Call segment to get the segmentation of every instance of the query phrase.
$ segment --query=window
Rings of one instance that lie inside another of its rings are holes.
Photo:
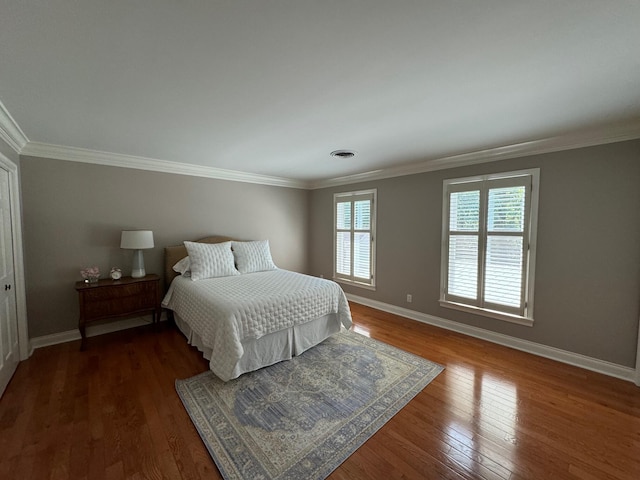
[[[334,194],[334,280],[351,283],[368,288],[375,288],[375,209],[376,189],[364,191]]]
[[[440,305],[527,325],[533,325],[533,300],[539,169],[450,180],[444,182],[442,260]]]

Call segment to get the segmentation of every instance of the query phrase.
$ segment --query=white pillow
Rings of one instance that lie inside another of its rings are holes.
[[[191,277],[192,281],[209,278],[237,275],[239,274],[234,265],[234,257],[231,248],[231,241],[214,244],[191,242],[185,241],[184,244],[187,249],[190,261]]]
[[[241,242],[232,242],[233,253],[238,271],[243,274],[277,269],[276,265],[273,263],[268,240],[259,240],[261,241]]]
[[[188,278],[191,274],[190,267],[190,260],[189,256],[186,256],[175,264],[172,268],[174,271]]]

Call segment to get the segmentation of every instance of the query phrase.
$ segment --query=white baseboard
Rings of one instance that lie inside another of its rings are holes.
[[[421,322],[519,350],[614,377],[633,382],[636,377],[635,369],[594,358],[506,335],[471,326],[423,313],[351,294],[346,295],[350,301]]]
[[[152,324],[152,319],[150,315],[149,316],[128,318],[96,325],[88,325],[86,329],[87,337],[92,337],[122,330]],[[31,338],[30,340],[32,353],[34,349],[68,342],[81,339],[79,328],[54,334]],[[164,311],[161,316],[160,321],[164,321],[167,319]]]

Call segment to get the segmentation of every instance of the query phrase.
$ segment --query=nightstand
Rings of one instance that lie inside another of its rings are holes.
[[[161,297],[160,276],[153,274],[140,278],[124,277],[119,280],[104,279],[94,283],[76,282],[75,287],[79,294],[79,305],[80,309],[79,326],[82,339],[81,344],[81,351],[86,347],[86,324],[94,321],[112,318],[127,317],[152,312],[154,325],[159,322],[161,313]]]

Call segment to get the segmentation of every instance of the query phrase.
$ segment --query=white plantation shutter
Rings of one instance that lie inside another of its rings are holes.
[[[336,235],[336,274],[351,276],[351,232],[351,220],[352,202],[340,202],[336,204],[336,226],[337,230]]]
[[[338,232],[336,239],[336,273],[340,275],[351,276],[351,241],[349,232]]]
[[[335,266],[334,277],[339,280],[347,281],[359,284],[374,286],[374,254],[375,198],[375,190],[334,194]]]
[[[353,262],[354,270],[354,277],[361,279],[370,279],[371,275],[371,216],[372,198],[368,198],[353,201],[354,209],[354,240],[353,244],[354,250]]]
[[[519,315],[523,315],[524,303],[524,261],[525,210],[527,187],[523,185],[519,185],[491,188],[493,182],[489,182],[487,209],[487,234],[485,268],[484,297],[485,302],[516,309]]]
[[[477,189],[473,191],[452,192],[450,196],[450,212],[449,225],[450,237],[448,278],[449,276],[449,292],[453,295],[475,300],[477,296],[477,286],[478,266],[480,193]]]
[[[533,276],[531,226],[535,227],[536,219],[531,217],[532,207],[532,189],[535,181],[537,187],[537,170],[489,176],[445,181],[444,187],[442,272],[441,305],[453,304],[532,319]]]
[[[477,296],[478,256],[478,238],[469,236],[452,235],[450,239],[449,258],[449,293],[459,296],[475,300]]]

